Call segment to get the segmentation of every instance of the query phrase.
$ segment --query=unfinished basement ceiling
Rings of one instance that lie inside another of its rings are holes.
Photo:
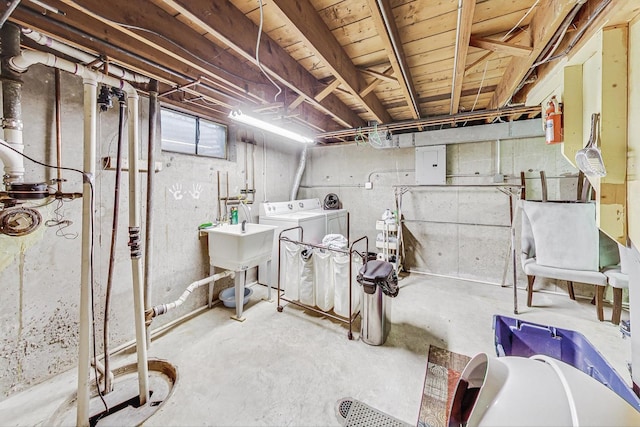
[[[375,122],[396,132],[422,129],[432,123],[450,124],[533,117],[541,111],[537,106],[523,107],[526,91],[555,63],[547,59],[570,51],[625,9],[639,9],[625,1],[589,0],[582,4],[575,0],[262,0],[262,11],[259,0],[153,0],[149,1],[47,0],[45,4],[63,13],[56,13],[28,0],[21,1],[8,20],[84,49],[120,65],[159,80],[162,101],[226,123],[229,112],[236,108],[289,128],[301,128],[306,134],[315,134],[318,142],[336,142],[352,139],[356,132]],[[30,40],[24,39],[25,47],[43,49]],[[256,59],[256,44],[261,26],[259,57]],[[0,11],[7,10],[9,2],[3,2]]]

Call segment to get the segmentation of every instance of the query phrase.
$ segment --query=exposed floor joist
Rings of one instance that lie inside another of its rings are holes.
[[[534,14],[530,26],[532,45],[532,50],[529,56],[523,57],[514,57],[509,64],[503,75],[502,79],[498,85],[489,105],[489,108],[498,108],[503,106],[508,103],[520,83],[540,54],[545,48],[565,19],[574,7],[578,7],[575,0],[541,0],[536,12]]]
[[[460,105],[460,99],[465,71],[465,67],[471,34],[471,28],[473,21],[474,13],[476,4],[476,0],[460,0],[458,15],[458,23],[454,61],[453,81],[452,86],[451,97],[450,114],[454,114],[458,113]]]
[[[259,29],[237,9],[228,2],[212,2],[201,0],[191,0],[187,3],[173,0],[162,0],[162,2],[170,6],[203,31],[211,34],[243,58],[257,65],[255,54],[255,40]],[[306,101],[316,106],[344,126],[362,125],[365,121],[334,96],[330,95],[319,102],[314,99],[316,79],[297,62],[292,58],[275,42],[263,34],[261,38],[260,48],[260,63],[278,83],[288,87],[297,93],[305,96]]]
[[[389,18],[393,18],[393,13],[388,0],[367,0],[376,29],[385,49],[387,55],[404,97],[410,109],[412,117],[416,119],[420,117],[420,108],[417,101],[418,98],[412,78],[408,73],[409,68],[406,59],[404,51],[402,48],[400,36],[395,20]],[[394,39],[396,44],[396,48],[394,48]]]
[[[369,113],[380,123],[388,123],[393,120],[374,93],[361,94],[362,90],[366,87],[366,83],[351,60],[317,13],[308,0],[301,0],[294,2],[287,0],[272,0],[271,7],[277,7],[281,15],[291,28],[315,55],[323,60],[325,66],[329,68],[334,76],[347,88]]]

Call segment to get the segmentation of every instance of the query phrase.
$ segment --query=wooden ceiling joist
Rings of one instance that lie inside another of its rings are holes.
[[[259,28],[239,10],[227,1],[214,2],[202,0],[177,1],[173,0],[161,0],[166,4],[177,11],[193,25],[203,32],[207,32],[234,51],[238,55],[256,65],[255,50],[255,41]],[[286,86],[297,93],[306,97],[306,101],[320,109],[344,126],[363,125],[364,121],[335,96],[329,95],[320,102],[314,100],[314,88],[317,83],[316,79],[273,40],[264,34],[261,36],[260,51],[260,63],[278,83]]]
[[[371,16],[390,62],[400,88],[408,106],[409,106],[412,118],[416,119],[420,117],[420,107],[417,102],[418,96],[412,79],[409,74],[409,69],[399,33],[398,28],[393,17],[393,12],[388,0],[367,0],[371,12]],[[396,43],[396,49],[393,43],[394,39]]]
[[[349,57],[308,0],[301,0],[294,2],[287,0],[271,0],[271,6],[279,9],[280,13],[287,23],[291,26],[290,30],[296,33],[305,44],[331,71],[338,81],[349,89],[352,94],[377,121],[383,123],[388,123],[393,120],[378,98],[372,92],[361,96],[361,90],[365,87],[366,83]]]
[[[450,114],[458,114],[464,77],[466,60],[471,33],[471,28],[476,4],[476,0],[460,0],[458,15],[459,15],[455,51],[453,79],[451,97]]]
[[[492,109],[504,106],[511,98],[518,86],[540,54],[545,48],[570,12],[574,7],[578,7],[576,0],[541,0],[531,20],[530,27],[532,46],[532,51],[527,57],[514,57],[511,61],[504,73],[502,79],[497,88],[489,104],[488,108]]]
[[[480,38],[472,37],[469,43],[471,46],[491,51],[508,54],[514,56],[529,56],[533,50],[531,47],[523,46],[485,38]]]

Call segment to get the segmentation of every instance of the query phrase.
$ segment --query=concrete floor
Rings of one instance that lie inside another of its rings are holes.
[[[418,418],[429,345],[435,345],[472,356],[480,351],[495,355],[491,317],[495,314],[513,316],[512,289],[451,279],[413,274],[400,280],[400,294],[393,302],[393,327],[385,346],[373,347],[361,342],[356,331],[354,341],[347,340],[347,326],[289,305],[281,314],[276,311],[276,304],[261,300],[267,289],[255,284],[254,294],[245,311],[246,321],[241,323],[228,319],[233,310],[218,306],[178,326],[153,342],[149,352],[150,356],[167,360],[177,366],[179,377],[173,396],[144,424],[148,426],[188,425],[245,426],[339,426],[333,406],[340,397],[352,397],[414,425]],[[626,362],[631,359],[630,339],[622,339],[618,327],[608,322],[597,322],[594,307],[587,300],[571,301],[567,296],[537,292],[533,300],[537,307],[527,308],[524,302],[527,294],[519,291],[521,319],[578,331],[584,334],[601,352],[621,375],[630,383]],[[43,425],[60,404],[75,388],[75,369],[0,402],[0,425]],[[133,362],[135,354],[118,355],[112,364],[118,366]],[[604,317],[610,316],[610,308],[606,307]]]

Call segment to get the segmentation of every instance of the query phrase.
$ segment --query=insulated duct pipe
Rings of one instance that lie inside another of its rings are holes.
[[[158,112],[158,81],[154,79],[150,81],[149,100],[148,134],[147,173],[146,221],[145,236],[145,252],[144,275],[144,304],[145,312],[151,308],[152,278],[152,268],[153,252],[152,247],[153,225],[153,199],[155,168],[155,156],[156,136]],[[151,343],[150,322],[145,322],[147,348]]]
[[[21,117],[21,91],[22,83],[20,74],[3,63],[1,68],[3,113],[2,126],[4,130],[4,139],[9,146],[22,153],[24,149],[22,130],[23,124]],[[4,184],[24,182],[24,158],[19,154],[0,145],[0,158],[4,165]],[[20,54],[20,29],[16,25],[9,23],[2,27],[0,35],[2,55],[5,59]]]
[[[290,200],[296,200],[297,195],[300,185],[301,180],[305,169],[307,154],[308,145],[305,144],[302,152],[299,165],[298,170],[295,177],[293,186],[291,191]]]
[[[85,182],[83,188],[82,259],[81,274],[81,287],[77,406],[77,426],[89,426],[89,364],[91,337],[90,331],[91,317],[91,288],[92,284],[91,267],[93,242],[92,227],[93,201],[91,184],[87,179],[93,180],[95,175],[96,149],[97,85],[103,83],[123,90],[127,95],[129,130],[129,207],[130,235],[133,281],[134,310],[137,350],[137,361],[139,388],[139,402],[141,406],[147,403],[149,396],[147,355],[144,325],[143,291],[142,287],[139,240],[140,228],[138,147],[139,143],[138,106],[139,96],[131,84],[92,70],[84,66],[57,57],[49,53],[34,51],[25,51],[9,59],[8,64],[14,71],[23,72],[30,66],[38,63],[63,70],[82,77],[84,85],[84,106],[85,110],[84,133],[84,160]]]
[[[100,59],[100,58],[56,40],[31,29],[23,28],[22,33],[26,37],[43,46],[46,46],[63,54],[78,60],[85,64],[88,64]],[[145,84],[149,82],[150,78],[134,73],[130,72],[116,65],[109,64],[108,69],[108,73],[119,79]]]

